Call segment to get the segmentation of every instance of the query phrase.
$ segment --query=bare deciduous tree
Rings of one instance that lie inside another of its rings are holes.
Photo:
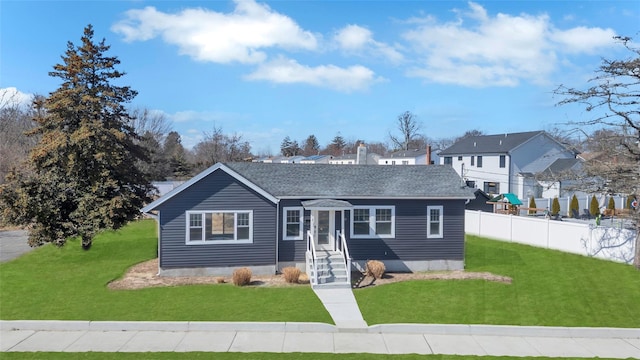
[[[389,133],[389,137],[394,147],[398,150],[409,150],[413,147],[418,148],[419,144],[415,144],[421,137],[419,133],[421,126],[418,121],[417,116],[409,111],[406,111],[398,116],[395,125],[400,134],[399,136]]]
[[[635,48],[629,37],[615,37],[632,54],[629,58],[621,60],[604,59],[595,76],[588,82],[592,85],[585,89],[579,89],[562,85],[554,93],[563,97],[558,105],[571,104],[584,105],[587,112],[592,114],[590,118],[583,120],[577,120],[570,123],[581,129],[591,126],[601,127],[598,141],[592,141],[592,146],[598,146],[599,154],[585,163],[586,172],[594,178],[601,180],[601,191],[605,193],[638,194],[640,185],[640,48]],[[631,213],[637,232],[635,244],[636,253],[633,265],[640,270],[640,212],[635,208]]]

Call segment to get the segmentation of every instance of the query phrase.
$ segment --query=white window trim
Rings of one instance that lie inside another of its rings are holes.
[[[427,206],[427,238],[443,238],[443,206]],[[439,210],[439,234],[431,234],[431,223],[430,214],[432,209],[436,209]]]
[[[304,207],[283,207],[282,234],[283,240],[304,240]],[[298,211],[300,216],[300,228],[298,236],[287,236],[287,211]]]
[[[253,210],[204,210],[200,211],[187,211],[186,216],[185,241],[186,245],[190,245],[231,244],[242,244],[253,243]],[[205,221],[205,213],[234,213],[234,237],[237,237],[238,232],[237,217],[237,213],[249,213],[249,239],[233,240],[204,240],[206,227],[204,223]],[[202,238],[199,240],[194,240],[190,239],[190,214],[202,214]]]
[[[358,239],[379,238],[395,238],[395,206],[354,206],[352,210],[359,209],[369,209],[369,234],[354,234],[353,230],[354,228],[354,220],[353,211],[351,211],[350,222],[350,238]],[[391,209],[391,233],[379,235],[375,233],[376,215],[376,209]]]

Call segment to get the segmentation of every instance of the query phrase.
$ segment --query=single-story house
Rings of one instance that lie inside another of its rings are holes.
[[[251,163],[217,163],[141,210],[157,220],[159,241],[159,274],[164,275],[227,275],[239,267],[250,267],[255,274],[273,274],[287,266],[297,266],[308,271],[316,268],[308,266],[320,257],[338,251],[355,266],[360,268],[368,260],[382,260],[389,271],[443,270],[464,268],[464,227],[465,203],[474,197],[472,189],[461,186],[461,179],[449,165],[393,167],[357,165],[352,166]]]

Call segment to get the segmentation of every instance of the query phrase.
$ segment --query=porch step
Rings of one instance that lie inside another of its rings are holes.
[[[321,286],[325,287],[329,286],[339,288],[350,288],[348,281],[347,269],[341,254],[338,252],[326,251],[318,252],[316,267],[317,269],[317,283],[312,283],[312,286]],[[312,280],[315,274],[310,262],[308,262],[307,272]]]

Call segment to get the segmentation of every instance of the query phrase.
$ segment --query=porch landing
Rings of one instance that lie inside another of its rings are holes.
[[[368,325],[363,318],[352,291],[350,288],[320,287],[315,287],[314,291],[329,313],[337,327],[341,329],[367,329]]]

